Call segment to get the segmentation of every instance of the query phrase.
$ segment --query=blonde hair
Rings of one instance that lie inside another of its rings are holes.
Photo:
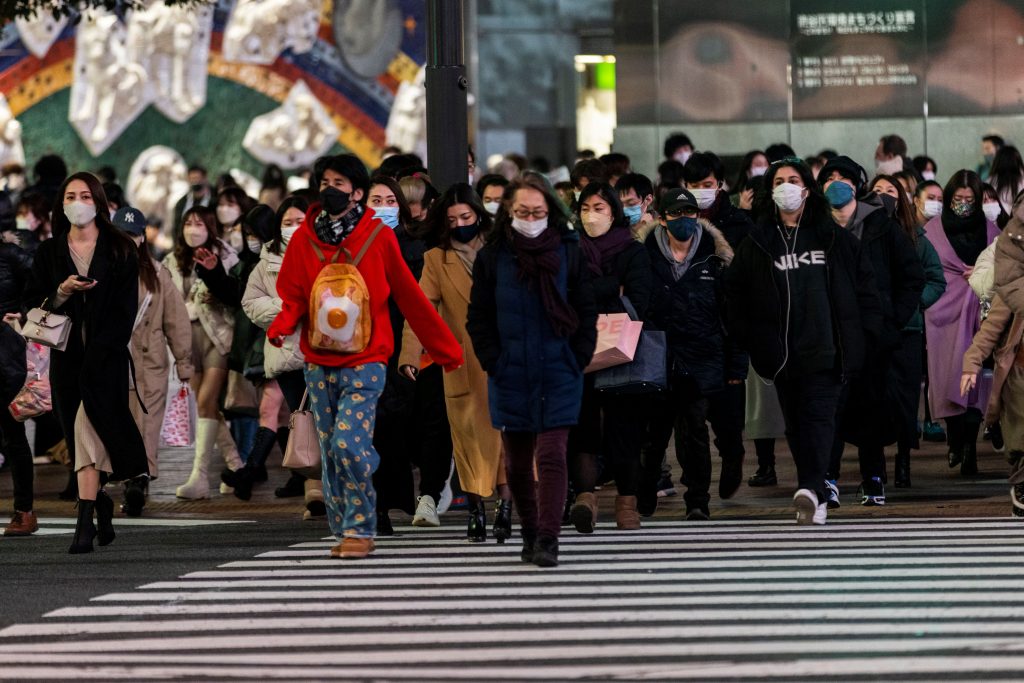
[[[399,181],[399,185],[407,203],[422,203],[426,194],[427,184],[431,179],[421,174],[416,175],[403,177]]]

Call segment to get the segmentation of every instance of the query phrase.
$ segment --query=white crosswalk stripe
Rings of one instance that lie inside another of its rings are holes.
[[[542,570],[519,561],[519,545],[468,545],[455,527],[427,530],[400,528],[366,560],[348,562],[327,558],[331,539],[294,546],[117,593],[48,612],[38,623],[18,624],[0,630],[0,679],[405,680],[567,680],[582,679],[730,681],[1024,679],[1024,525],[1012,519],[839,520],[820,529],[779,522],[648,523],[638,532],[622,532],[603,524],[594,536],[564,535],[558,568]]]

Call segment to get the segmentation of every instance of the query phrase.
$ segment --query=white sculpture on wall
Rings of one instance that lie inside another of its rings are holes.
[[[298,54],[309,52],[316,42],[320,21],[321,0],[238,0],[232,12],[224,33],[222,52],[226,61],[262,64],[272,64],[287,48]]]
[[[328,152],[338,137],[339,131],[327,111],[304,82],[300,80],[295,83],[281,107],[253,119],[243,141],[244,148],[262,163],[274,163],[286,169],[309,165],[318,157]]]
[[[10,163],[25,164],[25,158],[21,135],[22,131],[21,124],[15,118],[12,113],[5,97],[0,93],[0,166]]]
[[[145,82],[148,76],[143,66],[128,59],[126,47],[126,29],[114,14],[98,13],[84,16],[77,29],[74,76],[72,83],[69,118],[92,154],[98,157],[147,106]]]
[[[335,43],[345,63],[357,74],[365,78],[375,78],[386,70],[400,49],[405,29],[402,10],[394,0],[334,0],[332,21]]]
[[[59,37],[68,23],[67,18],[54,19],[50,12],[41,11],[33,19],[29,20],[18,18],[15,22],[20,39],[27,49],[36,57],[42,59]]]
[[[131,166],[126,187],[126,196],[130,204],[144,213],[151,222],[158,218],[168,230],[173,223],[171,219],[176,202],[189,191],[187,168],[184,158],[175,150],[169,147],[158,145],[147,148],[142,152]]]
[[[191,9],[168,7],[159,0],[150,0],[146,8],[128,15],[126,24],[109,12],[91,12],[86,14],[78,26],[69,118],[93,156],[101,155],[151,103],[177,124],[185,122],[205,104],[209,47],[213,18],[213,6],[204,5]]]
[[[421,67],[414,80],[400,83],[394,99],[385,132],[387,145],[393,145],[407,151],[417,151],[425,147],[426,131],[426,104],[425,69]]]

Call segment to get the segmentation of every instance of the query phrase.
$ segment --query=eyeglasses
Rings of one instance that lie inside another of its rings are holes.
[[[548,216],[548,210],[546,209],[538,208],[531,211],[523,208],[513,209],[513,215],[517,218],[524,220],[530,218],[531,216],[535,219],[542,219]]]
[[[683,208],[679,209],[665,212],[664,215],[666,219],[674,219],[678,218],[682,216],[695,216],[697,213],[697,211],[691,208]]]

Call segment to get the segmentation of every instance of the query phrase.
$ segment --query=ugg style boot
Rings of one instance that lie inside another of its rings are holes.
[[[324,501],[323,486],[321,480],[317,479],[307,479],[304,486],[306,510],[303,517],[304,521],[326,516],[326,506]]]
[[[208,472],[219,427],[217,419],[200,418],[197,425],[196,438],[196,451],[192,471],[186,483],[176,489],[176,496],[179,498],[195,500],[209,498],[209,483]]]
[[[615,509],[617,528],[625,530],[635,530],[641,528],[640,516],[637,510],[637,496],[617,496]]]
[[[597,518],[597,502],[595,494],[591,492],[584,492],[576,495],[575,502],[570,511],[570,519],[577,532],[587,534],[593,533]]]

